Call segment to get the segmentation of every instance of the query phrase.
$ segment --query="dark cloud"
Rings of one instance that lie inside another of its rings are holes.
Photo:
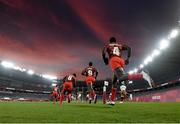
[[[101,1],[93,0],[35,0],[0,0],[0,55],[1,59],[7,59],[15,62],[27,68],[31,68],[40,73],[45,73],[54,74],[61,77],[72,72],[77,72],[79,76],[82,69],[86,66],[89,61],[93,61],[100,72],[100,79],[110,77],[111,73],[110,69],[103,64],[101,56],[101,51],[103,46],[108,40],[110,36],[116,36],[119,42],[128,44],[132,47],[133,51],[131,63],[128,68],[135,66],[141,62],[144,57],[153,46],[162,36],[167,34],[167,31],[177,24],[179,9],[178,5],[178,0],[171,1],[157,0],[146,1],[142,0],[135,1],[131,0],[118,0],[120,1],[112,0],[113,1],[105,0]]]

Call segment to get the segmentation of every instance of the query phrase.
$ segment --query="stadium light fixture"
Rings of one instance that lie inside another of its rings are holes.
[[[20,67],[16,66],[15,65],[13,69],[16,70],[17,70],[21,71],[22,69]]]
[[[152,62],[153,61],[153,57],[152,56],[148,56],[147,59],[148,62]]]
[[[177,37],[177,36],[179,32],[177,29],[173,29],[169,36],[169,39],[173,39],[173,38]]]
[[[162,41],[161,39],[160,45],[159,49],[160,47],[160,50],[162,50],[168,47],[169,45],[169,41],[164,39]]]
[[[24,72],[27,70],[24,68],[22,68],[21,71]]]
[[[29,70],[26,72],[30,75],[33,75],[34,73],[34,71],[33,70]]]
[[[7,68],[14,68],[14,64],[12,62],[4,61],[3,61],[2,60],[1,65]]]
[[[147,65],[148,63],[148,61],[146,60],[144,60],[144,65]]]
[[[160,51],[156,49],[155,49],[152,54],[151,56],[154,57],[160,55]]]
[[[42,75],[42,77],[48,79],[53,80],[58,78],[56,76],[48,75],[44,74],[46,75]]]
[[[144,64],[147,65],[148,63],[153,61],[153,57],[152,56],[148,56],[144,61]]]
[[[143,63],[142,65],[141,63],[139,67],[142,69],[144,67]]]

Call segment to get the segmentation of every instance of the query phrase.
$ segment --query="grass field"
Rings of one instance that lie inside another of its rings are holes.
[[[110,106],[101,104],[101,103],[97,104],[77,103],[64,103],[62,107],[59,106],[59,104],[54,105],[51,103],[45,102],[47,103],[37,102],[0,102],[0,123],[7,122],[11,122],[18,123],[22,122],[27,123],[25,122],[32,123],[36,122],[39,123],[45,123],[43,122],[50,123],[54,123],[59,122],[66,123],[64,122],[80,123],[80,122],[84,123],[88,122],[93,123],[98,123],[105,122],[112,123],[133,122],[137,122],[141,123],[146,122],[172,122],[176,123],[180,122],[180,103],[133,103],[117,104],[114,106]]]

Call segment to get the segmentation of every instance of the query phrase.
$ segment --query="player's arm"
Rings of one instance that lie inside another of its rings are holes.
[[[102,57],[105,64],[108,65],[108,63],[109,65],[108,60],[109,62],[108,57],[106,57],[107,46],[105,46],[102,51]]]
[[[66,75],[62,80],[63,84],[64,83],[67,77]]]
[[[125,60],[126,64],[129,64],[129,59],[131,56],[131,48],[129,46],[125,45],[123,45],[122,48],[122,50],[126,50],[127,52],[127,59]]]
[[[87,69],[84,69],[81,74],[81,75],[86,76],[87,75],[86,70]]]
[[[74,78],[72,80],[73,86],[75,89],[76,85],[76,79]]]
[[[97,78],[98,74],[98,72],[95,68],[95,78]]]

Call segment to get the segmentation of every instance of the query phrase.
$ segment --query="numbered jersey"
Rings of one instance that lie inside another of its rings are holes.
[[[70,82],[75,83],[75,77],[72,75],[68,75],[70,76],[66,76],[63,80],[63,82]]]
[[[112,57],[115,56],[121,57],[122,45],[116,44],[109,44],[105,46],[105,49],[109,56],[110,59]]]
[[[90,66],[86,68],[85,68],[82,73],[87,76],[91,76],[96,77],[98,72],[97,71],[95,67],[91,66]]]

